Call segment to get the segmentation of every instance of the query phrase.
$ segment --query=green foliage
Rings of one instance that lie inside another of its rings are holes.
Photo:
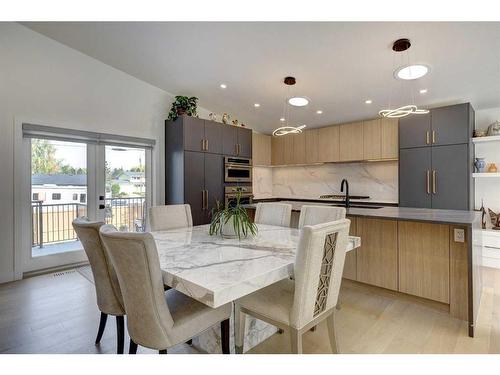
[[[56,174],[79,175],[83,175],[87,173],[86,168],[75,168],[67,164],[63,164],[62,160],[56,158],[56,147],[47,140],[39,139],[33,139],[32,142],[31,152],[32,170],[32,174],[50,174],[48,175]]]
[[[117,197],[119,195],[120,191],[120,185],[118,184],[113,184],[112,183],[111,188],[112,197]]]
[[[183,112],[190,116],[197,116],[197,104],[198,98],[194,97],[180,96],[176,96],[174,102],[173,102],[168,116],[168,120],[174,121],[178,116],[178,112]]]
[[[240,202],[241,194],[237,195],[236,205],[225,208],[221,203],[217,201],[217,206],[211,211],[212,217],[209,232],[210,235],[218,234],[222,235],[224,224],[231,223],[239,239],[242,237],[246,237],[250,234],[254,236],[257,234],[258,230],[256,224],[252,222],[247,213],[246,209],[241,206]]]
[[[131,173],[132,172],[145,172],[145,166],[139,165],[141,166],[137,166],[130,168]]]

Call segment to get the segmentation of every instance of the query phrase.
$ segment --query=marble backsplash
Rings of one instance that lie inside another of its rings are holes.
[[[253,191],[256,199],[276,197],[285,198],[308,199],[318,199],[320,195],[340,193],[340,185],[343,178],[349,180],[350,195],[370,195],[370,201],[398,203],[398,161],[388,161],[386,162],[345,163],[339,164],[329,163],[316,165],[279,167],[255,167],[253,173]]]

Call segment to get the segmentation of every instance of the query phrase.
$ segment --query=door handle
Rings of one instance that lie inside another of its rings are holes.
[[[426,131],[426,144],[430,144],[430,136],[429,131]]]
[[[436,141],[436,135],[434,129],[432,132],[432,143],[433,145]]]
[[[99,209],[105,209],[106,208],[104,204],[100,204],[99,207]]]
[[[201,191],[202,195],[202,210],[206,209],[205,208],[205,190],[203,190]]]
[[[202,139],[201,142],[201,147],[202,151],[205,151],[205,139]]]
[[[437,174],[436,170],[433,170],[432,173],[432,190],[433,194],[436,194],[437,192],[436,186],[437,182]]]
[[[206,146],[205,151],[209,151],[209,143],[208,139],[205,139],[205,142]]]
[[[209,194],[208,190],[205,190],[205,196],[206,194],[205,201],[205,209],[208,210],[209,208],[209,203],[208,205],[209,198]]]
[[[430,181],[430,172],[428,169],[426,172],[426,190],[427,194],[430,194],[430,188],[431,190]]]

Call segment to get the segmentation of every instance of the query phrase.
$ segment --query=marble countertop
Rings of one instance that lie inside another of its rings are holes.
[[[435,209],[385,206],[377,209],[369,208],[358,208],[350,207],[347,211],[347,215],[379,218],[412,221],[419,221],[440,223],[447,224],[455,224],[470,225],[480,220],[480,213],[475,211],[449,210]],[[299,201],[293,201],[279,200],[283,203],[288,203],[292,205],[292,210],[299,211],[303,205],[330,205],[331,203]],[[246,205],[246,207],[255,208],[256,204]]]
[[[209,236],[208,231],[209,225],[204,225],[191,228],[186,228],[157,232],[151,232],[157,245],[161,267],[167,274],[167,281],[170,286],[183,293],[211,307],[217,307],[237,299],[271,284],[293,275],[293,267],[300,234],[298,229],[264,225],[258,225],[259,231],[257,237],[239,240],[235,239],[226,239],[219,236]],[[361,241],[360,237],[350,237],[348,251],[360,246]]]

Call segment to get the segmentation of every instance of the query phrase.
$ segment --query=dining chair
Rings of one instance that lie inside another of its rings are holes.
[[[189,227],[193,226],[190,204],[181,204],[179,205],[172,205],[154,206],[149,209],[149,223],[151,231],[159,231],[166,230]]]
[[[229,318],[232,311],[230,302],[218,308],[211,308],[173,289],[164,292],[158,253],[153,236],[149,233],[118,232],[114,226],[110,225],[101,226],[100,232],[105,248],[115,268],[118,278],[123,297],[125,310],[127,314],[127,325],[130,338],[129,354],[135,354],[139,345],[149,348],[159,350],[160,354],[166,354],[168,349],[195,337],[220,322],[221,332],[222,353],[229,354]]]
[[[237,353],[243,353],[243,342],[245,331],[245,323],[247,314],[276,326],[284,330],[289,329],[292,353],[302,353],[302,334],[326,319],[328,328],[331,348],[334,353],[339,352],[335,334],[335,315],[344,264],[346,250],[348,243],[349,219],[342,219],[337,221],[308,226],[304,226],[301,232],[294,267],[295,279],[285,279],[239,299],[235,304],[235,344]]]
[[[346,209],[343,207],[321,206],[317,205],[302,205],[301,208],[298,227],[300,229],[307,225],[314,225],[338,220],[346,218]]]
[[[290,204],[276,203],[258,203],[255,214],[254,221],[257,224],[263,224],[279,226],[288,227],[290,226],[290,222],[292,206]]]
[[[104,332],[108,315],[116,316],[117,338],[117,353],[122,354],[124,350],[124,319],[125,311],[123,305],[123,301],[117,276],[111,263],[107,256],[102,244],[99,233],[100,226],[106,225],[103,222],[91,221],[85,218],[77,218],[72,223],[74,229],[83,246],[85,252],[88,258],[93,276],[97,299],[97,303],[98,307],[101,312],[100,322],[97,335],[95,342],[96,345],[100,344],[101,339]]]

